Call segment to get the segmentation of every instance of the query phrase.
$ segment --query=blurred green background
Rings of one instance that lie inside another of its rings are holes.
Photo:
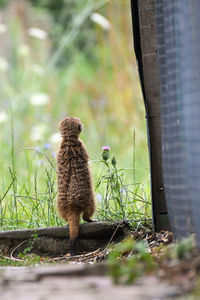
[[[85,127],[81,137],[88,149],[95,186],[99,179],[106,171],[101,162],[101,149],[103,145],[109,145],[117,160],[117,167],[122,169],[124,182],[128,185],[134,185],[139,196],[149,202],[149,168],[145,116],[144,108],[133,47],[130,2],[122,0],[107,1],[99,0],[0,0],[0,37],[1,41],[0,54],[0,133],[1,147],[0,164],[1,168],[0,187],[0,203],[1,229],[39,226],[58,225],[63,223],[55,212],[56,184],[55,159],[59,144],[58,122],[66,116],[79,116]],[[105,187],[102,182],[96,192],[99,203],[104,196]]]

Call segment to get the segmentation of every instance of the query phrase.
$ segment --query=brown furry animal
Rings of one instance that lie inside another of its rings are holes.
[[[79,118],[72,117],[68,117],[60,122],[59,126],[62,136],[62,140],[58,154],[57,161],[58,191],[57,207],[61,216],[69,223],[70,237],[70,254],[75,256],[75,244],[78,236],[80,219],[81,213],[83,220],[88,222],[92,222],[91,217],[93,215],[95,208],[94,193],[93,193],[91,177],[88,164],[88,155],[84,143],[79,139],[79,135],[82,130],[83,126]]]

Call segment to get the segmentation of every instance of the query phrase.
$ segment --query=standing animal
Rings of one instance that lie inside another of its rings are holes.
[[[60,214],[64,220],[68,221],[70,234],[70,243],[69,247],[70,255],[76,255],[75,247],[79,232],[80,218],[82,214],[83,221],[92,222],[91,218],[95,210],[94,192],[93,192],[91,176],[88,164],[88,154],[85,146],[79,138],[79,136],[83,128],[83,126],[79,118],[73,117],[67,117],[59,123],[59,127],[62,138],[57,158],[57,167],[58,189],[57,207]]]

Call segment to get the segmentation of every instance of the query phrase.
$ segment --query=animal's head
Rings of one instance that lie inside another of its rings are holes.
[[[59,123],[59,127],[62,137],[72,136],[76,136],[78,137],[83,128],[83,126],[80,119],[76,117],[67,117]]]

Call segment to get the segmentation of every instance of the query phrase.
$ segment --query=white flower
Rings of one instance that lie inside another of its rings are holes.
[[[8,72],[9,67],[9,63],[7,61],[4,57],[0,57],[0,71],[6,72],[7,70]]]
[[[4,123],[8,118],[8,117],[7,113],[3,110],[0,110],[0,123]]]
[[[32,67],[32,71],[36,74],[42,76],[44,74],[44,70],[43,69],[40,65],[36,64],[35,63]]]
[[[5,34],[3,33],[7,32],[7,26],[5,24],[1,23],[0,24],[0,34]]]
[[[59,144],[60,143],[62,139],[60,133],[58,132],[53,134],[52,134],[49,139],[50,143],[55,144]]]
[[[41,40],[43,40],[47,38],[47,32],[41,29],[35,27],[31,27],[30,29],[29,27],[28,34],[31,36],[37,38]]]
[[[110,30],[111,26],[110,22],[109,22],[105,17],[98,13],[92,13],[90,17],[92,21],[96,23],[101,26],[104,30]]]
[[[24,44],[23,44],[19,46],[17,50],[18,50],[18,54],[22,57],[25,57],[29,55],[30,51],[30,49],[28,45]]]
[[[96,196],[96,200],[99,202],[103,201],[101,200],[103,199],[101,194],[99,193],[97,193]]]
[[[39,93],[32,95],[32,97],[30,99],[30,103],[35,106],[41,106],[45,105],[49,102],[50,98],[49,100],[49,95],[44,93]]]
[[[42,140],[47,130],[47,126],[43,123],[37,125],[33,127],[32,126],[30,137],[31,140],[37,142]]]

